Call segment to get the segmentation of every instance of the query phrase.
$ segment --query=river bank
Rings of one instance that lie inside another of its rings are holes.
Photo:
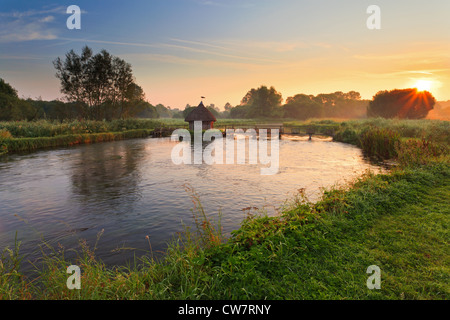
[[[186,128],[187,126],[183,119],[126,119],[124,120],[102,121],[85,120],[61,121],[52,121],[42,120],[29,122],[25,121],[0,122],[0,155],[9,153],[24,152],[30,152],[48,148],[69,147],[76,145],[115,141],[138,138],[144,138],[150,136],[155,132],[161,132],[168,133],[179,128]],[[248,125],[256,123],[255,120],[223,119],[218,121],[218,126],[231,126]]]

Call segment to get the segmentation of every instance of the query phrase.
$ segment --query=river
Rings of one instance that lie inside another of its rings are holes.
[[[108,265],[122,265],[150,251],[148,236],[154,253],[162,252],[176,233],[183,230],[183,225],[192,225],[192,195],[184,189],[190,185],[198,194],[206,212],[217,218],[220,209],[222,215],[221,222],[225,234],[239,227],[247,212],[245,208],[256,207],[270,215],[276,214],[286,199],[292,199],[299,189],[305,189],[310,201],[318,200],[321,188],[345,183],[360,175],[367,169],[377,172],[381,169],[370,163],[363,155],[361,150],[353,146],[324,139],[315,138],[311,141],[301,137],[283,136],[280,142],[280,165],[278,175],[261,175],[259,164],[223,165],[175,165],[171,159],[171,153],[176,144],[168,138],[154,139],[137,139],[41,151],[27,154],[14,154],[0,157],[0,249],[13,246],[16,232],[21,245],[20,250],[26,261],[36,261],[41,255],[40,248],[45,243],[57,249],[62,246],[66,249],[77,248],[80,239],[86,239],[92,248],[97,243],[96,256]],[[32,268],[25,263],[24,269]]]

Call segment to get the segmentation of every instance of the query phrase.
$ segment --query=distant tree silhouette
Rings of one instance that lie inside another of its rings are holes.
[[[250,110],[251,106],[247,105],[238,105],[230,110],[230,118],[235,119],[242,119],[251,118],[250,114]]]
[[[315,100],[313,95],[298,94],[293,97],[289,97],[286,101],[286,103],[284,106],[284,116],[287,118],[292,118],[301,120],[305,120],[311,118],[321,118],[323,111],[323,105]]]
[[[268,117],[273,116],[278,112],[277,108],[281,106],[282,101],[282,97],[281,93],[277,92],[273,86],[269,88],[265,86],[261,86],[260,88],[256,89],[250,89],[241,101],[241,105],[248,107],[247,117]]]
[[[183,112],[182,111],[183,117],[184,118],[185,118],[197,107],[194,107],[189,104],[187,104]]]
[[[365,117],[369,100],[362,100],[360,93],[353,91],[346,93],[340,91],[326,94],[322,93],[316,96],[303,94],[298,94],[292,97],[286,98],[286,103],[283,107],[284,111],[284,116],[287,118],[292,118],[301,120],[305,120],[311,118],[336,117],[337,118],[360,118]]]
[[[137,119],[138,118],[159,118],[160,114],[158,113],[157,108],[146,101],[142,101],[135,106],[136,109],[139,110],[136,114]]]
[[[419,91],[414,88],[412,89],[397,89],[389,91],[381,91],[377,93],[369,104],[367,115],[370,117],[396,118],[405,119],[421,119],[426,118],[429,112],[433,109],[436,101],[429,91]]]
[[[173,114],[173,113],[167,106],[166,108],[163,104],[159,104],[154,107],[156,108],[158,115],[159,113],[159,117],[164,118],[172,118]]]
[[[225,112],[226,111],[230,111],[233,107],[229,102],[227,102],[224,107]]]
[[[213,104],[208,105],[210,106],[206,106],[206,107],[216,118],[220,118],[221,116],[220,110]]]

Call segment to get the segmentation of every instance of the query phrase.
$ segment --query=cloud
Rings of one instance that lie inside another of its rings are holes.
[[[4,43],[7,42],[16,42],[36,40],[52,40],[57,39],[58,35],[56,28],[52,28],[52,24],[55,20],[55,14],[65,15],[66,8],[61,6],[50,8],[51,9],[34,10],[6,12],[0,12],[0,18],[2,18],[0,22],[0,42]]]
[[[280,63],[281,61],[274,59],[245,54],[236,54],[224,52],[224,48],[199,42],[176,39],[172,39],[172,42],[184,43],[183,45],[171,43],[146,43],[128,42],[114,41],[90,39],[62,38],[59,39],[77,42],[105,44],[127,46],[146,47],[166,50],[166,52],[171,51],[179,51],[195,53],[210,56],[220,57],[240,61],[250,61],[254,63]],[[205,49],[201,46],[208,46],[212,48],[221,49],[219,50]]]
[[[196,4],[197,3],[201,5],[210,6],[223,6],[223,4],[219,2],[215,1],[207,0],[196,0]]]
[[[0,25],[0,42],[17,42],[35,40],[52,40],[57,39],[57,35],[55,30],[45,28],[38,22],[18,23],[14,22],[14,23],[1,24]]]
[[[448,59],[450,56],[446,48],[439,48],[432,50],[426,50],[410,52],[405,52],[389,54],[378,54],[380,55],[371,54],[359,55],[359,54],[352,56],[356,59],[361,60],[384,61],[409,60],[416,60],[422,58],[422,60],[427,60],[429,61],[437,59]]]
[[[400,71],[380,72],[373,72],[367,73],[369,72],[357,73],[359,74],[365,76],[363,77],[376,78],[382,78],[380,79],[389,78],[400,77],[404,78],[406,76],[431,76],[440,74],[444,74],[449,73],[450,69],[428,69],[426,70],[404,70]]]
[[[1,55],[0,53],[0,60],[45,60],[46,58],[38,56],[34,56],[28,55],[29,56],[17,55]]]
[[[246,1],[240,0],[236,1],[228,0],[224,1],[216,0],[194,0],[194,2],[201,6],[220,7],[225,8],[223,7],[236,8],[249,8],[253,7],[257,4],[256,3],[251,1]]]
[[[50,22],[54,21],[55,17],[53,16],[47,16],[39,20],[39,22],[46,23],[46,22]]]
[[[0,12],[0,17],[7,18],[23,18],[53,14],[65,14],[66,12],[66,7],[62,6],[58,6],[50,9],[34,10],[35,9],[19,12],[20,11],[4,12]]]
[[[168,54],[153,54],[151,53],[147,54],[127,54],[127,58],[135,60],[147,62],[148,61],[152,61],[171,64],[193,66],[200,66],[210,68],[225,68],[230,69],[252,71],[263,70],[264,67],[260,64],[249,62],[244,62],[226,61],[214,59],[204,59],[186,58]]]

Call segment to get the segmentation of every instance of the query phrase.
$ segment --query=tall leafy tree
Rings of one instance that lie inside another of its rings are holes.
[[[367,113],[369,117],[397,118],[404,119],[421,119],[426,118],[428,114],[434,107],[436,100],[429,91],[419,91],[414,88],[412,89],[397,89],[389,91],[381,91],[376,94],[371,102],[370,102]]]
[[[36,110],[31,103],[27,100],[21,99],[18,97],[17,90],[0,78],[0,121],[21,120],[31,120],[35,118],[37,114]]]
[[[293,97],[289,97],[286,101],[286,103],[284,106],[284,114],[286,118],[293,118],[301,120],[305,120],[311,118],[318,118],[322,116],[323,110],[323,105],[315,100],[313,95],[298,94]]]
[[[251,89],[243,98],[240,105],[249,106],[249,112],[248,117],[263,117],[278,116],[278,110],[281,105],[282,101],[282,97],[281,93],[277,92],[274,87],[261,86],[257,89]]]
[[[135,82],[130,64],[119,58],[112,55],[105,50],[95,55],[90,47],[85,46],[82,51],[80,56],[72,50],[67,53],[64,60],[58,57],[53,63],[56,70],[56,75],[61,84],[61,91],[69,102],[77,102],[84,106],[84,117],[100,120],[106,118],[125,118],[133,115],[133,110],[132,105],[144,99],[143,90]]]
[[[141,118],[159,118],[160,116],[155,106],[151,105],[149,102],[145,101],[136,105],[137,109],[138,107],[138,113],[137,111],[136,117]]]

